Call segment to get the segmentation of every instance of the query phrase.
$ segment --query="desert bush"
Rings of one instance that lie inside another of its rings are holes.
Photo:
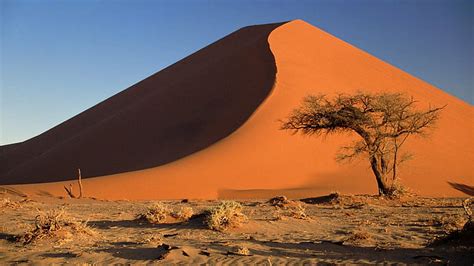
[[[235,252],[235,254],[243,256],[250,256],[250,250],[246,247],[241,246],[237,247],[237,248]]]
[[[241,204],[237,202],[233,201],[222,201],[221,204],[207,211],[205,223],[210,229],[218,231],[223,231],[229,228],[237,227],[247,220],[247,216],[242,213],[243,208]]]
[[[178,211],[173,211],[170,215],[176,219],[177,219],[185,221],[189,220],[193,215],[194,213],[193,209],[191,207],[183,206],[185,207],[181,207]]]
[[[371,236],[367,231],[358,229],[350,233],[350,235],[345,239],[344,243],[345,242],[353,243],[366,242],[371,239]]]
[[[278,207],[282,207],[290,203],[286,196],[276,196],[278,197],[271,198],[268,202],[270,205]]]
[[[153,205],[149,206],[145,212],[141,214],[137,215],[137,219],[140,219],[148,221],[149,223],[156,224],[160,224],[165,222],[167,218],[171,213],[171,212],[170,208],[166,205],[162,203],[154,203]]]
[[[309,218],[307,214],[306,215],[306,210],[301,204],[297,204],[288,208],[288,216],[289,216],[296,219],[305,219]]]
[[[192,217],[194,213],[192,207],[182,207],[178,210],[174,210],[169,206],[162,203],[154,203],[153,205],[149,206],[145,212],[137,215],[137,219],[141,220],[145,220],[153,224],[158,224],[165,223],[169,217],[182,221],[187,221]]]
[[[87,221],[85,222],[78,221],[70,216],[62,209],[55,209],[46,212],[38,210],[39,214],[35,218],[35,222],[33,228],[17,238],[18,241],[24,244],[29,244],[43,238],[48,238],[61,235],[61,231],[70,233],[69,235],[85,234],[89,235],[93,235],[95,232],[87,225]]]
[[[301,202],[291,201],[293,200],[288,200],[287,197],[283,196],[279,196],[272,198],[266,203],[268,203],[272,206],[276,207],[276,209],[274,215],[274,219],[276,220],[280,220],[285,216],[294,218],[299,219],[304,219],[308,218],[308,216],[304,207]]]
[[[19,207],[20,207],[20,203],[13,201],[8,198],[4,198],[0,200],[0,208],[4,209],[5,208],[11,208],[15,209]]]

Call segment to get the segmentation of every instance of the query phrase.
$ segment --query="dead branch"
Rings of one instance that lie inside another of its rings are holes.
[[[82,198],[83,194],[83,189],[81,179],[81,171],[82,170],[78,169],[78,179],[79,191],[79,195],[78,197],[79,199]]]
[[[69,188],[68,189],[65,185],[64,188],[71,199],[72,198],[76,198],[75,195],[74,196],[72,189],[73,191],[73,187],[72,184],[69,184]]]

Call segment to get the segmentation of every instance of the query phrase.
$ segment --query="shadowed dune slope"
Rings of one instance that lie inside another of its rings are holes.
[[[84,177],[99,176],[153,167],[170,162],[205,148],[230,134],[242,125],[268,95],[274,84],[276,69],[273,55],[269,49],[268,36],[272,30],[282,24],[271,24],[243,28],[237,31],[142,81],[46,132],[22,143],[3,146],[0,156],[0,184],[29,183],[47,182],[74,179],[78,168],[83,169]]]
[[[118,199],[122,198],[137,199],[253,197],[258,198],[289,192],[292,197],[308,197],[337,190],[343,193],[376,193],[376,183],[365,159],[344,165],[336,163],[334,159],[339,147],[353,140],[352,135],[334,135],[324,138],[304,137],[279,130],[279,120],[288,116],[292,109],[299,105],[303,97],[310,93],[319,94],[351,93],[360,90],[371,92],[400,91],[408,93],[421,102],[420,107],[431,105],[447,105],[434,133],[427,138],[412,138],[404,147],[416,156],[400,169],[401,181],[415,192],[423,195],[454,196],[462,194],[451,188],[447,181],[469,184],[473,184],[474,126],[474,114],[472,106],[342,41],[327,33],[300,20],[296,20],[282,25],[272,31],[268,39],[277,67],[276,79],[272,92],[241,127],[226,138],[205,149],[170,163],[157,167],[143,170],[93,178],[85,180],[86,195],[102,198]],[[59,195],[64,195],[62,187],[66,182],[44,184],[18,185],[13,188],[30,193],[45,191]]]

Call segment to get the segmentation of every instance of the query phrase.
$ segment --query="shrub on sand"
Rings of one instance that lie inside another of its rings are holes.
[[[17,202],[13,201],[8,198],[4,198],[0,200],[0,208],[3,209],[10,208],[15,209],[20,207],[20,204]]]
[[[24,244],[29,244],[35,241],[39,240],[43,238],[48,238],[56,236],[67,235],[71,236],[81,234],[93,235],[95,233],[91,228],[87,226],[87,221],[85,222],[78,221],[71,217],[67,215],[64,209],[55,209],[45,212],[40,210],[35,219],[35,223],[33,228],[17,238],[18,241]],[[63,233],[68,233],[66,234],[60,234]]]
[[[162,203],[155,203],[149,207],[144,213],[137,215],[137,219],[142,219],[147,221],[153,224],[158,224],[165,223],[168,218],[176,219],[182,221],[187,221],[192,217],[194,213],[192,208],[187,206],[181,207],[178,211],[174,210],[169,206]]]
[[[283,196],[278,196],[273,198],[272,198],[266,203],[268,203],[276,208],[276,212],[274,216],[276,221],[277,220],[281,220],[284,216],[286,216],[298,219],[304,219],[309,218],[304,207],[301,202],[297,202],[292,200],[288,200],[287,197]]]
[[[192,208],[190,207],[188,207],[184,206],[186,207],[182,207],[177,211],[175,211],[171,213],[171,216],[176,219],[186,221],[188,220],[193,216],[194,212]]]
[[[219,231],[223,231],[229,228],[238,227],[247,220],[247,216],[242,213],[243,208],[241,204],[237,202],[233,201],[222,201],[221,204],[207,211],[207,214],[205,222],[208,227],[213,230]]]
[[[137,216],[137,219],[141,219],[146,220],[151,223],[154,224],[159,224],[164,223],[169,215],[170,215],[171,211],[165,204],[161,203],[154,203],[154,204],[148,207],[147,211]]]

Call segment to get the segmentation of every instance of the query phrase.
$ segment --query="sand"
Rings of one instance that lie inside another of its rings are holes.
[[[163,165],[142,170],[90,178],[83,180],[86,196],[107,199],[172,199],[260,198],[289,193],[295,197],[307,197],[326,194],[332,191],[347,193],[376,193],[376,184],[367,162],[363,159],[352,164],[338,164],[334,159],[339,147],[353,139],[351,135],[330,136],[325,138],[304,137],[279,130],[280,120],[286,118],[307,94],[323,94],[350,93],[359,90],[369,92],[406,92],[420,102],[419,107],[447,105],[433,133],[427,138],[411,138],[404,148],[414,154],[414,159],[401,166],[400,173],[403,183],[415,193],[426,196],[461,196],[460,192],[451,188],[447,181],[473,186],[474,180],[472,163],[474,159],[474,110],[472,106],[413,76],[380,60],[373,56],[301,20],[295,20],[280,26],[272,25],[258,30],[258,34],[268,34],[269,49],[260,43],[251,54],[242,53],[232,59],[238,60],[270,51],[274,58],[276,69],[276,77],[269,94],[240,127],[223,139],[214,138],[207,142],[208,147],[183,157]],[[10,184],[28,182],[32,180],[53,181],[54,172],[72,174],[60,178],[74,179],[76,170],[70,163],[66,169],[59,158],[68,158],[74,154],[72,150],[66,149],[56,154],[53,160],[48,154],[38,155],[32,168],[29,161],[6,174],[2,173],[2,183]],[[106,164],[127,165],[128,161],[115,161],[115,155],[123,144],[125,152],[129,142],[139,142],[141,131],[137,131],[123,142],[114,142],[116,134],[121,134],[118,127],[111,131],[107,128],[90,135],[91,144],[76,146],[76,150],[85,149],[95,149],[88,152],[81,152],[82,159],[90,157],[96,159],[94,165],[107,168]],[[9,186],[29,194],[48,193],[55,195],[65,195],[63,186],[75,181]],[[228,71],[216,60],[208,59],[207,63],[224,72],[206,73],[206,79],[219,79],[225,72],[227,84],[232,84],[244,69],[238,66]],[[115,123],[136,128],[135,118],[142,123],[157,123],[151,119],[149,112]],[[240,99],[256,97],[243,87],[237,85],[225,93],[238,93]],[[147,158],[155,152],[154,148],[126,152],[133,158]],[[154,99],[137,94],[129,99],[144,104]],[[157,132],[156,141],[161,142],[161,134],[178,134],[187,129],[176,127],[177,131]],[[239,109],[224,104],[213,110],[234,112]],[[220,86],[206,90],[205,98],[220,90]],[[89,177],[92,170],[83,165],[81,169],[84,177]],[[267,85],[272,76],[270,72],[261,70],[269,77],[262,83]],[[257,86],[261,97],[265,97],[267,91]],[[189,83],[201,82],[201,76],[195,77]],[[98,149],[104,142],[109,143],[106,150]],[[206,48],[200,52],[213,58]],[[195,144],[191,142],[181,143],[183,147]],[[221,53],[234,52],[223,47]],[[236,42],[235,46],[240,47],[246,43]],[[173,74],[171,66],[165,73]],[[154,146],[153,141],[142,144]],[[41,156],[49,158],[45,164]],[[108,108],[109,104],[103,104],[101,108]],[[255,78],[263,74],[255,72]],[[24,145],[28,151],[28,141]]]
[[[390,200],[365,196],[344,196],[332,201],[322,201],[312,204],[301,203],[306,210],[307,218],[297,219],[286,215],[281,208],[272,206],[265,201],[242,200],[243,210],[249,220],[240,227],[221,232],[213,231],[207,228],[197,219],[188,221],[153,225],[145,221],[135,220],[136,215],[143,212],[153,201],[107,201],[88,199],[76,200],[52,198],[47,196],[23,198],[3,193],[0,198],[0,264],[15,264],[19,263],[36,264],[84,264],[158,264],[259,264],[263,265],[282,264],[302,265],[319,263],[342,264],[365,264],[388,263],[419,264],[436,263],[460,265],[471,265],[474,261],[472,239],[470,245],[454,245],[447,243],[430,247],[433,240],[461,227],[466,220],[460,199],[415,198],[399,200]],[[15,236],[21,235],[31,227],[38,209],[44,211],[61,208],[71,217],[79,221],[86,221],[93,233],[86,235],[67,231],[24,245],[14,240]],[[178,201],[163,201],[167,206],[177,208],[182,206],[191,207],[196,213],[218,204],[218,201],[192,201],[185,203]],[[236,254],[239,248],[248,248],[248,256]],[[11,205],[3,205],[6,198]],[[168,245],[171,249],[165,249],[163,244]]]

